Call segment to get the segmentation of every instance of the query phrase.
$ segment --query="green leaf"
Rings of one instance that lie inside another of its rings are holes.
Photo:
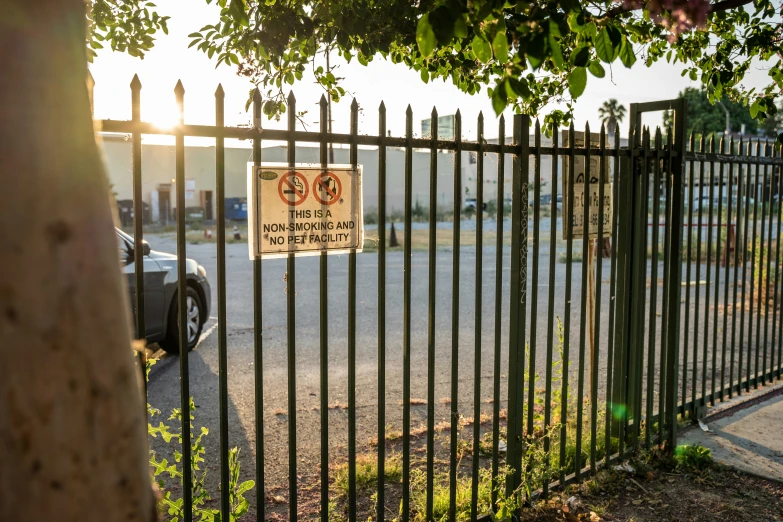
[[[591,22],[585,25],[584,34],[586,36],[595,39],[598,33],[597,32],[597,27],[595,23]]]
[[[427,70],[423,68],[422,68],[420,72],[420,76],[422,80],[425,84],[428,83],[429,79],[429,75]]]
[[[489,42],[479,35],[476,35],[471,43],[471,47],[477,59],[483,63],[487,63],[491,60],[492,56],[492,52],[490,47]]]
[[[580,33],[584,31],[586,27],[584,23],[585,21],[583,12],[572,11],[568,17],[568,24],[571,30],[576,33]]]
[[[463,16],[461,15],[456,18],[454,25],[454,36],[458,38],[466,38],[468,35],[468,27]]]
[[[633,50],[633,46],[631,42],[627,38],[623,37],[619,55],[622,62],[627,68],[631,68],[636,61],[636,57]]]
[[[587,73],[585,68],[581,67],[578,67],[573,70],[568,79],[570,93],[572,98],[576,98],[584,92],[587,81]]]
[[[429,57],[434,50],[436,43],[436,37],[429,20],[429,13],[421,17],[417,25],[416,40],[419,51],[422,55],[425,58]]]
[[[755,119],[761,107],[760,102],[758,99],[750,106],[749,110],[751,118]]]
[[[492,93],[492,100],[493,108],[498,116],[503,112],[507,104],[507,93],[506,88],[504,84],[505,80],[497,85],[496,89]]]
[[[588,64],[590,56],[589,49],[585,46],[580,46],[571,54],[570,58],[570,62],[574,65],[578,67],[584,67]]]
[[[244,482],[237,488],[236,495],[241,495],[250,490],[255,486],[255,482],[253,480],[249,480]]]
[[[608,31],[606,29],[602,29],[595,39],[595,47],[597,56],[603,61],[607,63],[611,63],[615,57],[614,45]]]
[[[229,11],[234,21],[241,26],[245,27],[249,27],[249,18],[246,10],[246,6],[244,0],[232,0],[229,7]]]
[[[506,28],[505,24],[502,20],[498,25],[497,32],[492,44],[492,49],[496,58],[500,63],[505,64],[508,60],[508,43],[506,33]]]
[[[594,77],[601,78],[605,77],[605,70],[599,61],[593,61],[589,64],[588,69]]]
[[[557,68],[562,68],[563,64],[563,58],[560,44],[557,37],[560,33],[557,24],[554,20],[550,19],[549,24],[549,29],[548,40],[551,56],[554,63]]]

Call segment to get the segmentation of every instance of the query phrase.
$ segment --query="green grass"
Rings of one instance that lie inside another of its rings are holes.
[[[378,473],[377,454],[364,454],[358,455],[356,461],[356,486],[358,490],[367,489],[377,485],[378,477]],[[401,482],[402,476],[402,461],[399,454],[393,453],[386,457],[384,473],[384,479],[386,483],[397,484]],[[349,482],[348,463],[342,463],[336,467],[333,476],[334,476],[333,489],[341,496],[348,496]]]

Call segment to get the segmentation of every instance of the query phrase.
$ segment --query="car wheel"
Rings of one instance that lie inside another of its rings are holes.
[[[186,296],[186,311],[187,341],[188,351],[192,350],[196,345],[200,337],[203,326],[202,313],[202,302],[196,290],[188,286]],[[179,354],[180,348],[178,306],[178,296],[175,295],[169,312],[168,325],[165,339],[160,342],[161,347],[168,353]]]

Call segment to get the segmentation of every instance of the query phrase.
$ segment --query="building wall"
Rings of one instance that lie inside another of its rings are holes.
[[[155,204],[156,195],[160,199],[161,190],[169,190],[171,212],[175,207],[175,149],[173,145],[142,144],[142,195],[144,201],[152,206],[153,221],[162,221]],[[215,147],[185,146],[186,207],[203,207],[203,192],[212,191],[214,213],[215,178]],[[103,140],[104,159],[110,181],[118,200],[132,199],[132,161],[130,140],[109,136]],[[252,150],[248,148],[225,148],[225,197],[247,197],[247,168],[252,159]],[[386,165],[388,213],[404,210],[404,149],[388,148]],[[378,148],[358,148],[358,163],[363,167],[363,199],[366,213],[377,210],[379,198],[378,169]],[[412,161],[412,202],[429,207],[430,163],[430,151],[414,150]],[[451,207],[453,200],[454,153],[438,153],[437,196],[438,206]],[[262,162],[284,163],[287,159],[287,147],[282,144],[262,148]],[[298,145],[296,152],[297,163],[318,163],[319,151],[317,146]],[[350,163],[348,147],[334,149],[335,163],[342,164]],[[463,177],[467,161],[467,153],[463,155]]]

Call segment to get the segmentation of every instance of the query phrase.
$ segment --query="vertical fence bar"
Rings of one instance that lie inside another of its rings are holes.
[[[778,355],[777,360],[777,370],[775,373],[775,378],[780,379],[781,367],[781,342],[781,334],[776,327],[779,315],[778,308],[778,295],[780,291],[779,283],[780,269],[780,243],[781,221],[783,221],[783,201],[780,200],[783,195],[783,177],[781,174],[779,165],[772,168],[772,179],[777,175],[777,189],[776,193],[778,200],[776,211],[777,212],[778,224],[775,234],[775,283],[773,287],[774,297],[772,304],[772,336],[775,341],[773,345],[773,359],[774,357],[774,349],[777,348]],[[772,145],[772,158],[780,158],[780,148]],[[783,325],[783,320],[779,322]],[[777,336],[774,335],[777,331]]]
[[[539,221],[540,217],[540,184],[541,177],[540,154],[540,124],[537,119],[535,125],[534,141],[536,152],[534,170],[535,175],[534,182],[533,237],[532,254],[533,254],[532,267],[531,304],[528,372],[529,377],[527,407],[527,435],[532,436],[534,432],[534,410],[535,400],[537,337],[537,314],[539,267],[540,233]]]
[[[191,463],[190,407],[188,352],[189,345],[187,321],[187,301],[185,229],[185,157],[183,125],[184,105],[184,88],[180,80],[175,87],[175,95],[179,113],[175,141],[175,175],[176,187],[177,263],[178,322],[179,340],[180,386],[182,421],[182,462]],[[191,466],[183,465],[183,506],[185,522],[192,522],[192,473]]]
[[[349,252],[348,261],[348,409],[348,459],[349,481],[349,520],[355,520],[357,507],[356,464],[356,249],[352,248]],[[358,148],[357,144],[358,128],[358,103],[355,97],[351,104],[351,110],[350,131],[351,137],[349,153],[352,171],[357,173],[358,159]]]
[[[737,168],[736,184],[737,190],[737,206],[735,210],[734,270],[733,275],[733,288],[732,327],[731,350],[731,362],[729,382],[731,383],[729,397],[732,397],[734,388],[734,372],[736,349],[737,320],[740,313],[738,309],[739,269],[740,261],[741,243],[744,233],[741,224],[743,203],[742,176],[742,165],[738,163]],[[737,378],[738,377],[737,393],[741,394],[741,385],[742,377],[741,373],[742,363],[742,348],[740,343],[739,353],[737,358],[738,366]],[[737,156],[743,155],[743,140],[741,136],[737,148]],[[733,172],[734,164],[731,163],[731,168]],[[744,342],[740,336],[739,343]],[[744,302],[741,307],[744,308]]]
[[[744,336],[746,299],[747,277],[748,268],[747,265],[748,239],[750,235],[749,227],[750,225],[750,206],[751,179],[752,177],[750,160],[747,165],[745,189],[745,193],[742,199],[745,207],[743,234],[742,267],[742,290],[741,297],[740,342],[746,347],[745,361],[746,365],[745,372],[746,372],[745,381],[746,391],[750,392],[751,352],[751,344]],[[749,139],[747,146],[747,156],[752,155],[752,139]],[[742,368],[740,359],[740,382],[742,385]],[[749,317],[749,328],[752,328],[752,314]]]
[[[711,280],[711,270],[713,235],[714,209],[714,196],[715,174],[714,161],[710,161],[709,178],[709,198],[708,209],[707,240],[706,279],[705,295],[704,318],[704,341],[702,367],[702,396],[701,405],[706,407],[707,399],[707,366],[709,343],[709,311]],[[712,136],[710,139],[710,151],[714,156],[715,152],[715,140]]]
[[[131,133],[132,147],[132,172],[134,217],[133,221],[134,233],[134,281],[135,337],[146,341],[146,330],[144,296],[144,277],[143,248],[135,246],[143,243],[143,204],[141,170],[142,163],[141,144],[141,134],[135,131]],[[140,123],[140,95],[141,85],[138,75],[134,75],[130,85],[131,91],[132,122],[136,124]],[[143,393],[145,400],[143,408],[145,418],[147,418],[147,408],[146,404],[147,390],[146,350],[139,350],[137,354],[138,363],[145,378],[142,379]],[[90,98],[91,114],[94,118],[93,92],[94,80],[88,70],[88,86]]]
[[[328,428],[329,424],[328,349],[328,260],[326,251],[322,251],[319,257],[319,309],[320,359],[319,363],[320,377],[321,450],[320,459],[320,499],[321,521],[328,522],[329,517],[329,435]],[[323,93],[319,101],[320,140],[319,149],[319,158],[322,170],[326,171],[328,167],[328,101]],[[383,440],[379,438],[379,449],[383,444]]]
[[[437,161],[438,117],[437,110],[433,107],[431,115],[430,173],[430,199],[429,204],[430,208],[429,225],[428,296],[428,374],[427,397],[427,457],[426,472],[427,476],[426,509],[427,520],[432,520],[433,516],[434,486],[434,435],[435,397],[434,393],[435,381],[435,358],[436,274],[436,236],[437,186]]]
[[[715,406],[717,367],[717,355],[718,329],[719,325],[718,314],[720,290],[720,256],[723,201],[724,167],[722,160],[719,164],[717,208],[717,224],[715,230],[716,241],[715,256],[715,290],[713,310],[712,362],[711,383],[710,401],[711,405]],[[725,154],[725,140],[722,136],[720,140],[719,147],[721,154]],[[711,221],[711,229],[714,224]]]
[[[620,184],[619,176],[620,168],[620,131],[615,127],[614,136],[614,169],[612,179],[612,197],[611,238],[610,287],[610,296],[608,326],[607,361],[607,369],[605,423],[605,466],[609,466],[611,454],[612,425],[613,415],[614,373],[615,323],[616,319],[617,299],[617,257],[618,225],[619,190]]]
[[[609,180],[604,178],[604,173],[609,171],[606,164],[606,132],[605,127],[602,123],[599,138],[600,158],[598,178],[598,218],[595,254],[596,258],[594,319],[595,323],[594,328],[593,351],[591,355],[591,397],[590,401],[591,409],[591,444],[590,453],[591,473],[596,474],[596,457],[598,414],[598,389],[601,319],[603,254],[602,250],[604,226],[604,183]]]
[[[701,271],[703,206],[704,188],[704,161],[699,159],[699,187],[698,210],[698,216],[696,244],[696,272],[695,276],[696,282],[694,313],[693,360],[692,383],[692,404],[693,409],[692,414],[695,419],[698,416],[697,411],[697,378],[699,338],[699,321],[701,286],[700,275]],[[700,143],[699,152],[705,153],[705,138],[703,133],[700,138]]]
[[[630,327],[631,313],[629,305],[633,296],[631,291],[633,242],[634,227],[631,217],[636,210],[634,205],[636,164],[638,157],[639,138],[635,118],[631,118],[628,139],[628,156],[620,160],[618,150],[616,162],[616,180],[618,187],[615,192],[618,196],[616,215],[617,238],[614,242],[614,252],[617,258],[616,265],[615,313],[613,371],[613,386],[611,392],[611,411],[612,421],[610,431],[617,436],[619,454],[624,455],[625,434],[628,405],[629,378],[628,380]]]
[[[475,289],[474,320],[474,392],[473,447],[471,493],[471,520],[475,520],[478,515],[477,511],[479,487],[481,408],[480,396],[481,388],[481,372],[482,326],[483,244],[484,162],[484,124],[483,113],[479,112],[477,124],[477,135],[478,149],[477,153],[476,230]]]
[[[683,333],[684,337],[683,342],[683,368],[681,380],[681,406],[683,410],[683,415],[686,413],[685,406],[687,395],[689,334],[691,329],[689,320],[690,312],[690,292],[692,284],[691,276],[693,227],[693,207],[695,203],[694,197],[694,161],[690,161],[688,172],[688,213],[686,255],[686,280],[684,322],[686,326]],[[695,149],[695,143],[694,136],[691,132],[689,139],[689,149],[692,153]],[[695,290],[698,291],[698,285]]]
[[[663,150],[664,143],[661,128],[656,127],[656,138],[660,145],[656,147],[656,169],[660,172],[659,179],[663,185],[662,189],[665,197],[664,210],[663,273],[662,284],[661,317],[661,332],[659,346],[659,399],[658,415],[659,441],[663,441],[665,418],[665,392],[667,388],[666,363],[668,359],[668,337],[669,317],[667,313],[669,305],[669,285],[671,278],[671,263],[672,247],[670,243],[672,236],[672,229],[670,221],[672,208],[671,180],[672,176],[670,171],[673,146],[671,128],[666,137],[666,151]],[[659,207],[661,203],[660,199],[654,203]],[[663,157],[665,151],[667,156]],[[666,164],[662,164],[662,159]]]
[[[783,201],[781,197],[783,194],[783,178],[779,165],[772,167],[772,176],[774,180],[776,173],[778,178],[777,187],[777,194],[778,202],[777,206],[778,224],[775,236],[775,272],[774,299],[772,306],[772,337],[776,339],[774,347],[777,346],[778,358],[777,370],[775,373],[775,378],[780,379],[781,369],[781,353],[783,353],[783,331],[778,330],[775,326],[780,314],[778,311],[778,295],[780,291],[779,281],[780,271],[780,243],[781,221],[783,221]],[[772,157],[781,158],[781,148],[774,145],[772,147]],[[783,326],[783,319],[780,319],[780,325]],[[774,336],[777,331],[777,337]]]
[[[513,470],[506,483],[506,494],[511,495],[521,483],[522,444],[522,406],[524,399],[521,392],[524,388],[525,318],[527,271],[527,188],[530,157],[530,116],[514,115],[514,152],[511,211],[511,264],[510,287],[508,358],[508,462]],[[450,520],[456,520],[453,516]]]
[[[766,385],[766,374],[768,350],[769,310],[769,290],[771,250],[772,208],[770,203],[770,217],[768,225],[766,254],[766,265],[764,281],[759,281],[765,285],[763,292],[760,288],[759,293],[763,296],[764,312],[764,338],[763,342],[764,346],[761,377],[762,381],[762,385]],[[762,210],[762,226],[761,224],[762,236],[761,241],[763,241],[763,235],[765,228],[765,217],[763,209],[764,208],[765,194],[769,182],[768,173],[768,164],[765,163],[764,167],[763,180],[761,192]],[[764,248],[760,246],[760,250],[761,258],[759,264],[763,267],[764,261]],[[765,141],[765,158],[770,155],[769,143]],[[761,301],[759,304],[759,312],[761,312]]]
[[[409,518],[410,488],[410,361],[411,337],[411,247],[412,169],[412,110],[409,104],[406,113],[406,136],[404,178],[404,201],[405,209],[404,232],[404,274],[403,329],[403,469],[402,482],[403,486],[401,507],[402,511],[402,520],[406,522]]]
[[[513,163],[513,174],[511,231],[510,306],[508,396],[508,449],[507,453],[509,465],[513,470],[507,481],[507,494],[511,495],[521,483],[522,418],[523,404],[526,300],[527,239],[528,213],[527,204],[529,165],[529,137],[530,117],[525,115],[515,115],[513,132],[515,152]]]
[[[561,471],[560,476],[560,484],[565,481],[565,473],[568,430],[567,426],[568,408],[568,393],[570,346],[570,340],[572,276],[573,234],[573,221],[575,173],[575,134],[572,122],[568,131],[568,176],[565,190],[567,190],[566,204],[564,220],[566,231],[566,263],[564,307],[562,379],[561,386],[561,404],[560,423],[561,427],[559,463]]]
[[[386,110],[385,105],[382,101],[379,107],[379,121],[378,136],[380,141],[378,151],[379,190],[378,211],[378,227],[379,233],[378,256],[378,426],[378,461],[377,506],[376,517],[379,522],[385,522],[385,442],[386,368],[386,184]]]
[[[733,163],[728,163],[728,170],[727,195],[726,220],[726,239],[724,249],[726,253],[722,258],[722,262],[725,266],[724,302],[723,317],[722,357],[720,391],[720,400],[725,401],[725,385],[726,361],[728,342],[728,330],[729,300],[731,264],[729,257],[731,248],[730,237],[733,193],[732,189],[733,181]],[[734,140],[732,136],[729,142],[729,155],[734,155]],[[731,392],[731,381],[729,381],[729,395]],[[733,357],[731,357],[731,362],[733,365]]]
[[[557,196],[558,174],[558,133],[556,128],[552,135],[553,153],[551,159],[552,168],[551,177],[550,224],[549,284],[547,319],[546,350],[547,348],[544,414],[544,453],[549,455],[551,442],[550,437],[551,423],[552,381],[555,325],[554,302],[555,298],[554,294],[555,282],[557,234]],[[543,486],[543,496],[548,496],[549,480],[545,480]],[[536,133],[536,142],[540,144],[540,128],[537,120]],[[540,163],[541,157],[540,148],[536,148],[536,164]],[[544,461],[545,471],[545,477],[549,472],[549,458]],[[567,375],[563,374],[562,379],[566,379]]]
[[[580,330],[578,360],[576,426],[576,459],[575,470],[576,480],[580,480],[582,464],[582,438],[584,403],[584,391],[585,353],[589,327],[587,317],[587,309],[589,305],[588,288],[589,267],[591,253],[589,247],[589,201],[591,168],[591,136],[588,122],[585,127],[584,142],[584,162],[585,168],[583,180],[582,253]]]
[[[630,265],[631,279],[628,286],[629,292],[632,296],[628,309],[630,316],[629,334],[626,348],[628,384],[627,383],[627,408],[623,424],[628,425],[628,419],[634,420],[630,433],[630,443],[634,452],[638,451],[641,434],[642,408],[643,398],[642,389],[644,362],[644,338],[645,328],[644,321],[646,286],[646,262],[649,231],[648,223],[650,191],[650,163],[651,153],[649,128],[642,128],[639,117],[638,128],[642,129],[639,156],[641,181],[634,170],[634,180],[632,209],[636,212],[632,216],[632,234],[630,243],[632,250]]]
[[[289,428],[288,432],[289,464],[289,520],[296,522],[298,518],[297,465],[297,454],[296,383],[296,305],[295,263],[296,259],[294,253],[289,253],[287,257],[286,290],[287,310],[288,402],[288,420]],[[296,100],[292,91],[288,98],[288,131],[287,154],[288,165],[291,170],[295,169],[296,161],[296,143],[294,137],[296,122]]]
[[[262,261],[259,257],[253,260],[254,335],[255,407],[255,425],[256,483],[258,488],[257,501],[257,510],[259,519],[263,520],[265,516],[265,486],[264,429],[263,358],[262,269]],[[253,123],[256,132],[253,139],[253,152],[254,172],[258,172],[261,166],[262,158],[260,134],[262,122],[262,100],[260,92],[256,87],[253,94]],[[255,208],[255,215],[260,216],[261,208]],[[261,198],[257,198],[260,206]]]
[[[667,427],[666,438],[669,448],[676,447],[677,421],[677,377],[679,373],[679,353],[681,294],[682,266],[683,194],[685,166],[684,161],[686,149],[686,126],[687,102],[681,99],[673,135],[670,127],[668,140],[669,146],[669,195],[671,210],[669,217],[670,230],[668,295],[667,308],[664,313],[668,320],[667,340],[666,375],[666,397],[664,422]],[[677,150],[677,160],[672,159],[675,146]]]
[[[757,298],[755,274],[757,245],[758,223],[758,214],[759,200],[758,202],[759,173],[760,167],[757,159],[761,156],[760,142],[757,138],[755,154],[756,158],[755,169],[754,188],[752,197],[754,202],[753,207],[753,226],[751,252],[750,306],[749,313],[751,324],[753,320],[754,300]],[[756,323],[756,329],[750,328],[749,332],[755,339],[755,352],[754,359],[753,380],[754,388],[758,388],[760,341],[759,330],[760,332],[760,310],[757,310]]]
[[[450,446],[449,479],[449,520],[456,520],[457,484],[457,453],[459,414],[458,408],[459,330],[460,321],[459,294],[460,246],[460,227],[462,194],[461,147],[462,140],[461,129],[461,114],[458,109],[455,115],[455,149],[453,179],[454,196],[453,209],[454,216],[453,231],[452,276],[452,340],[451,353]],[[511,425],[509,421],[509,432],[508,455],[511,456]]]
[[[141,135],[138,131],[134,131],[131,135],[132,145],[132,169],[134,217],[133,221],[134,233],[134,248],[133,252],[134,262],[135,294],[135,315],[136,337],[142,340],[146,338],[144,287],[144,255],[142,246],[143,236],[143,219],[142,170]],[[132,113],[132,121],[137,124],[140,122],[140,95],[141,85],[139,77],[135,74],[131,83]],[[146,398],[146,379],[144,379],[145,393]],[[141,371],[145,371],[144,364]]]
[[[497,480],[498,472],[500,425],[500,377],[501,369],[500,360],[501,356],[502,298],[502,285],[503,259],[505,200],[504,180],[505,150],[505,119],[501,113],[498,126],[498,141],[500,149],[498,154],[497,187],[497,204],[498,212],[496,220],[496,234],[495,297],[495,319],[493,369],[493,440],[491,472],[492,480],[491,503],[492,509],[496,509],[498,488]]]
[[[223,520],[229,520],[230,516],[229,474],[228,409],[227,359],[226,300],[225,230],[225,158],[224,139],[221,135],[216,140],[216,159],[217,239],[218,313],[218,334],[220,433],[220,452],[221,516]],[[224,125],[224,91],[220,83],[215,94],[216,102],[216,127],[219,133]]]
[[[645,178],[645,196],[643,200],[646,208],[645,219],[649,212],[649,206],[652,205],[652,214],[651,227],[645,227],[646,231],[651,232],[652,237],[651,252],[650,298],[648,326],[647,379],[646,386],[645,443],[648,447],[652,441],[651,437],[653,428],[655,376],[655,358],[657,334],[656,329],[657,297],[658,265],[659,228],[660,214],[659,210],[660,202],[660,170],[658,160],[660,145],[660,135],[656,133],[654,145],[655,149],[654,153],[655,163],[652,169],[652,204],[648,196],[650,172],[649,171],[650,157],[649,153],[650,143],[649,130],[646,130],[644,137],[644,159],[643,174]],[[647,240],[645,236],[643,259],[646,259]],[[646,279],[646,267],[642,273],[642,279]],[[646,261],[641,264],[646,265]]]

